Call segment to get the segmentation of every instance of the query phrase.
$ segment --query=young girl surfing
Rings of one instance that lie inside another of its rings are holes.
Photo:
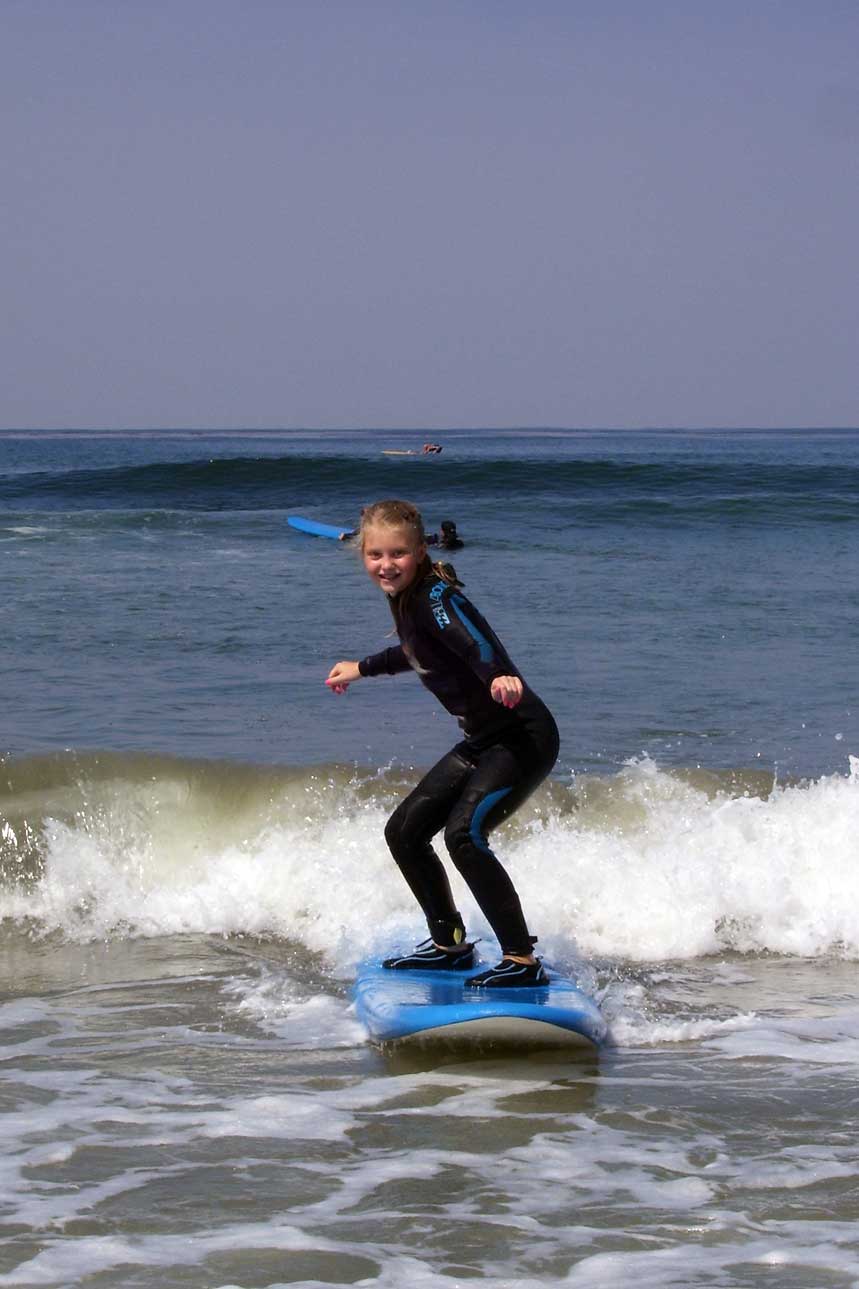
[[[400,644],[358,661],[338,661],[325,682],[338,695],[360,678],[413,670],[447,710],[457,717],[465,737],[429,771],[393,814],[384,831],[388,846],[427,919],[430,938],[408,955],[384,960],[386,968],[468,970],[473,966],[474,946],[467,941],[465,924],[454,903],[447,875],[430,842],[443,828],[447,850],[501,944],[502,959],[496,966],[465,981],[470,988],[548,985],[512,881],[489,847],[488,834],[523,803],[550,771],[560,749],[557,728],[551,713],[522,677],[489,625],[462,593],[451,565],[430,563],[421,514],[409,502],[386,499],[364,508],[358,535],[365,570],[388,598]]]

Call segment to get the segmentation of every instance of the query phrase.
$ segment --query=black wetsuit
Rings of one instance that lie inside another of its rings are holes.
[[[461,725],[465,738],[440,760],[400,805],[386,826],[386,841],[425,914],[432,938],[441,945],[451,945],[465,932],[443,867],[431,845],[431,838],[444,827],[446,848],[497,936],[503,952],[527,956],[533,945],[515,887],[487,844],[487,835],[525,800],[550,771],[558,755],[558,730],[549,709],[525,682],[522,700],[509,710],[491,698],[490,685],[497,676],[522,676],[489,625],[457,587],[446,583],[433,571],[411,591],[405,609],[395,616],[400,644],[363,659],[358,666],[363,677],[412,670]]]

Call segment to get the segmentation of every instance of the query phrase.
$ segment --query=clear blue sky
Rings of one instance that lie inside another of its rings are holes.
[[[859,425],[859,8],[855,0],[472,0],[0,0],[0,427],[641,426]]]

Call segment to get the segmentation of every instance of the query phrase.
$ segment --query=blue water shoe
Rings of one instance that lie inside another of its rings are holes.
[[[469,970],[474,964],[474,944],[467,944],[453,952],[438,947],[429,939],[417,945],[411,953],[383,960],[382,966],[387,969],[398,970],[448,970],[460,971]]]
[[[549,986],[550,980],[540,960],[530,964],[524,964],[505,958],[495,966],[468,979],[465,983],[465,987],[478,989],[493,988],[530,987]]]

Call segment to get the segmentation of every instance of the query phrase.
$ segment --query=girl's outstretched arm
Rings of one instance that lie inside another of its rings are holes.
[[[358,661],[339,661],[332,668],[325,683],[335,695],[345,693],[349,684],[361,678]]]

